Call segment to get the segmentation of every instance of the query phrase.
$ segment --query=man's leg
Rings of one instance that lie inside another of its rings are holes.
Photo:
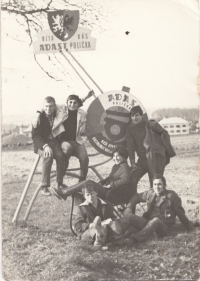
[[[146,240],[149,236],[155,232],[160,236],[164,237],[163,236],[167,233],[167,228],[165,224],[158,218],[156,217],[149,221],[148,222],[146,226],[143,229],[136,233],[132,234],[132,238],[135,238],[137,242],[142,242]]]
[[[56,180],[58,184],[58,186],[63,184],[63,179],[65,172],[65,160],[64,155],[62,151],[59,143],[56,143],[53,147],[52,145],[53,155],[54,159],[56,160],[56,164],[57,178]]]
[[[51,169],[53,161],[53,157],[44,157],[44,150],[40,150],[39,148],[38,153],[42,158],[42,177],[41,188],[44,195],[51,195],[47,188],[48,187],[50,186],[50,177]]]
[[[137,187],[137,184],[142,177],[148,172],[148,166],[147,159],[145,158],[139,158],[137,162],[137,170],[133,171],[131,175],[131,181],[133,181],[136,185]]]
[[[61,143],[61,147],[63,154],[64,152],[65,158],[65,170],[68,168],[69,164],[69,160],[73,153],[73,146],[68,142],[65,141]]]
[[[81,236],[81,240],[88,241],[94,240],[94,246],[102,246],[105,244],[108,232],[107,225],[101,225],[101,220],[99,216],[96,216],[92,224],[91,223],[89,227]]]
[[[86,179],[88,171],[88,167],[89,161],[88,155],[84,145],[82,145],[76,142],[71,142],[72,145],[74,150],[72,155],[79,159],[80,165],[80,176],[79,181],[87,180]]]
[[[137,229],[137,230],[141,230],[148,224],[148,220],[147,220],[144,218],[133,214],[129,214],[119,219],[119,221],[121,228],[121,233],[123,233],[124,234],[128,229],[131,226]]]
[[[87,229],[81,236],[81,240],[83,240],[89,242],[94,241],[95,239],[96,232],[94,228],[92,229]]]
[[[108,224],[108,229],[109,227],[112,231],[109,236],[109,242],[111,242],[115,244],[116,245],[121,246],[125,244],[126,244],[124,239],[124,235],[127,230],[130,230],[130,227],[134,228],[135,231],[139,231],[147,225],[148,221],[142,217],[137,216],[132,214],[129,214],[119,219],[112,221]],[[128,235],[132,237],[127,239],[131,240],[129,242],[131,245],[133,240],[132,236],[132,232]]]
[[[157,154],[155,155],[156,157],[156,173],[163,175],[164,174],[164,170],[166,165],[166,157],[165,157],[161,155]]]

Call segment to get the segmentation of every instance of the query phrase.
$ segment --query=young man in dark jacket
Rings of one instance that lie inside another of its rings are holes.
[[[147,131],[146,127],[147,125],[143,117],[143,112],[140,106],[135,106],[130,110],[131,118],[131,124],[127,126],[126,135],[127,146],[129,157],[131,164],[133,173],[132,174],[132,178],[135,182],[137,184],[140,179],[147,173],[149,174],[150,182],[152,186],[152,178],[153,174],[150,173],[149,166],[147,158],[147,151],[145,147],[145,143]],[[160,124],[153,120],[148,121],[148,126],[151,132],[153,144],[152,145],[155,152],[156,171],[153,173],[163,174],[165,167],[169,162],[170,157],[175,156],[175,153],[172,146],[171,146],[169,134]],[[135,153],[139,157],[136,164],[135,157]]]
[[[42,172],[42,180],[41,187],[43,195],[51,195],[48,189],[50,185],[50,176],[53,159],[53,157],[56,161],[57,179],[56,178],[57,184],[59,188],[63,186],[63,179],[65,172],[65,162],[64,155],[61,149],[59,141],[53,136],[52,132],[52,128],[55,116],[55,107],[56,109],[55,99],[49,96],[44,99],[43,110],[39,117],[39,121],[36,127],[32,127],[32,137],[34,145],[34,152],[39,154],[43,157]]]
[[[170,228],[174,226],[176,222],[176,215],[183,225],[188,231],[193,229],[193,225],[188,219],[185,214],[185,211],[181,203],[181,198],[174,191],[166,189],[166,180],[163,175],[156,174],[153,178],[153,189],[149,189],[149,190],[142,193],[138,193],[132,197],[124,212],[124,216],[128,216],[131,214],[135,213],[135,209],[137,204],[141,202],[147,202],[147,210],[142,217],[137,216],[137,221],[134,226],[140,231],[132,236],[134,242],[139,242],[145,240],[149,236],[149,232],[156,231],[159,236],[164,236]]]

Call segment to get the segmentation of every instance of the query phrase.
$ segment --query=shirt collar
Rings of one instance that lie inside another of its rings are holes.
[[[135,125],[132,121],[131,125],[134,127],[143,127],[145,124],[145,122],[143,118],[142,118],[141,122],[136,124]]]
[[[90,204],[86,201],[85,201],[78,206],[87,206]],[[99,200],[101,204],[106,205],[107,203],[100,198],[98,197]]]
[[[46,117],[50,120],[53,120],[55,117],[55,111],[53,114],[49,116],[45,113]]]

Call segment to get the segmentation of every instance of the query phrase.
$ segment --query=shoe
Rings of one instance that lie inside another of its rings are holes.
[[[96,231],[96,238],[94,244],[94,246],[99,247],[103,246],[105,243],[107,235],[107,225],[102,226],[101,223],[101,218],[98,216],[94,219],[93,226]]]
[[[46,196],[51,196],[51,194],[47,187],[41,189],[41,193]]]
[[[65,195],[61,189],[57,189],[53,187],[48,188],[50,189],[51,194],[55,196],[60,200],[66,200],[68,196],[66,193]]]
[[[55,189],[63,189],[68,188],[68,186],[64,184],[57,183],[57,187],[56,185]]]
[[[86,180],[86,177],[80,176],[79,179],[78,183]]]

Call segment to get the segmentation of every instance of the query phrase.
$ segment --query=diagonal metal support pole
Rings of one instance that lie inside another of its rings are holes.
[[[83,67],[71,53],[72,52],[67,51],[67,52],[72,58],[79,66],[90,79],[96,86],[102,94],[103,92],[102,90],[93,79]],[[76,69],[67,57],[61,50],[60,52],[63,56],[68,62],[77,74],[79,77],[81,79],[88,89],[91,89],[88,85],[83,78]],[[96,98],[96,97],[94,94],[93,96]]]
[[[33,166],[28,179],[22,194],[16,210],[12,221],[14,223],[17,219],[18,215],[20,211],[26,195],[31,182],[35,171],[39,162],[40,158],[40,155],[37,155]]]
[[[70,51],[67,51],[69,54],[79,66],[85,73],[96,86],[99,90],[102,94],[103,93],[102,89],[101,89],[89,74],[78,61],[72,54]]]
[[[33,205],[38,194],[41,188],[41,184],[39,184],[35,191],[33,196],[30,202],[25,215],[24,217],[24,221],[26,222],[28,218]]]
[[[74,70],[79,77],[88,89],[90,90],[90,87],[89,86],[82,77],[73,65],[67,57],[68,56],[64,56],[66,55],[61,51],[60,52],[64,57],[70,65]]]

